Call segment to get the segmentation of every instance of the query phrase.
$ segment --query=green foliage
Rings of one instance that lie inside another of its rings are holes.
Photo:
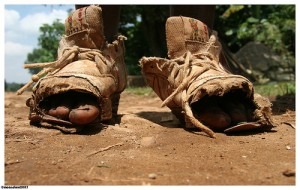
[[[233,5],[231,6],[227,9],[226,10],[221,16],[223,18],[228,18],[233,14],[240,11],[240,10],[244,9],[244,5]]]
[[[242,6],[238,5],[233,5],[229,6],[217,6],[216,15],[221,15],[215,19],[215,30],[219,31],[219,36],[228,46],[232,52],[236,52],[248,42],[253,41],[260,42],[269,47],[275,52],[282,57],[282,61],[286,62],[290,65],[294,65],[295,61],[295,5],[246,5]]]
[[[144,56],[165,56],[166,54],[165,30],[164,26],[168,13],[168,6],[164,5],[130,5],[122,6],[121,17],[120,32],[129,39],[125,42],[126,49],[125,60],[127,67],[129,75],[140,75],[141,73],[138,60]]]
[[[151,96],[155,94],[153,90],[151,89],[153,88],[147,87],[127,87],[125,90],[125,92],[131,93],[137,95],[147,96]]]
[[[295,64],[295,5],[217,5],[216,8],[214,30],[218,31],[218,35],[234,54],[249,41],[255,41],[260,42],[272,48],[282,59],[282,61],[293,67]],[[121,34],[125,35],[128,39],[125,43],[126,48],[125,61],[130,75],[140,75],[141,73],[138,61],[142,56],[151,56],[166,57],[167,53],[165,31],[165,22],[169,15],[169,5],[122,5],[121,14],[121,21],[119,30]],[[39,47],[33,50],[27,57],[26,63],[47,62],[56,60],[57,54],[57,49],[60,37],[64,32],[64,25],[56,20],[52,25],[44,24],[40,29],[39,43]],[[36,73],[37,69],[30,69],[30,73]]]
[[[42,24],[44,25],[40,27],[40,35],[38,39],[38,45],[39,47],[34,49],[33,52],[29,53],[25,62],[25,64],[32,63],[39,63],[55,61],[57,56],[57,50],[59,42],[61,36],[64,32],[64,24],[63,24],[57,20],[52,23],[52,25],[46,24]],[[40,68],[30,68],[29,71],[32,74],[34,74],[41,70]]]
[[[139,13],[139,8],[136,6],[125,6],[123,7],[122,8],[121,20],[120,29],[120,33],[121,33],[127,37],[127,41],[125,43],[126,49],[125,58],[125,62],[127,66],[128,72],[131,75],[139,75],[140,73],[140,68],[138,62],[138,60],[142,57],[145,52],[148,52],[147,46],[145,46],[145,44],[139,42],[142,42],[144,37],[143,35],[141,21],[141,17]]]
[[[11,83],[7,83],[6,80],[4,85],[5,87],[5,92],[15,92],[23,86],[25,84],[14,83],[16,82]]]
[[[260,94],[264,96],[280,96],[288,94],[295,94],[296,92],[295,82],[270,82],[272,83],[264,84],[255,84],[254,86],[255,92]]]

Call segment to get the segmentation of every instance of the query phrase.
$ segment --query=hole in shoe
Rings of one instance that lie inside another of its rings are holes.
[[[253,120],[251,115],[254,110],[254,105],[250,100],[246,98],[246,94],[241,90],[234,90],[229,92],[223,96],[209,96],[207,95],[195,102],[191,105],[193,112],[194,116],[202,123],[210,128],[214,131],[218,132],[222,132],[228,128],[229,128],[243,122],[250,122]]]
[[[61,93],[50,96],[43,100],[40,104],[41,109],[47,114],[58,119],[68,121],[75,125],[84,125],[89,124],[95,121],[98,117],[100,113],[100,109],[99,104],[96,97],[90,94],[82,92],[72,91]]]

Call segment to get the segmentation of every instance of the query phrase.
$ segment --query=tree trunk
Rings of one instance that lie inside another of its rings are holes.
[[[148,44],[150,49],[149,53],[151,54],[149,55],[145,55],[148,56],[166,57],[167,52],[166,49],[166,43],[165,26],[165,22],[167,18],[167,15],[163,15],[164,11],[168,10],[168,6],[152,6],[146,5],[148,6],[144,6],[141,12],[142,23],[143,33],[144,31],[145,40]],[[157,17],[158,13],[162,14],[161,15]]]

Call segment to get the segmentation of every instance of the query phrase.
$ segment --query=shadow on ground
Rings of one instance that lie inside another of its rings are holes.
[[[171,128],[178,128],[183,127],[183,126],[171,112],[163,112],[147,111],[144,111],[137,113],[137,115],[142,118],[146,119],[152,122],[162,126],[164,127]]]
[[[295,94],[288,94],[281,96],[277,96],[273,102],[272,100],[273,108],[272,106],[273,114],[275,115],[279,115],[284,113],[289,110],[290,111],[295,111]]]

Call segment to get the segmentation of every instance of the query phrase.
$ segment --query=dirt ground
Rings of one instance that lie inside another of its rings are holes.
[[[209,138],[205,133],[185,130],[172,115],[169,109],[160,107],[161,100],[153,94],[146,96],[137,95],[126,92],[122,94],[119,110],[119,124],[95,127],[80,134],[64,134],[57,130],[41,128],[30,126],[27,118],[29,110],[25,105],[25,101],[31,94],[27,92],[19,97],[13,93],[5,93],[5,185],[141,185],[282,185],[295,186],[296,182],[295,134],[295,96],[287,96],[278,98],[270,97],[274,105],[273,109],[274,119],[278,126],[273,132],[257,133],[246,133],[229,136],[219,132],[216,139]]]

